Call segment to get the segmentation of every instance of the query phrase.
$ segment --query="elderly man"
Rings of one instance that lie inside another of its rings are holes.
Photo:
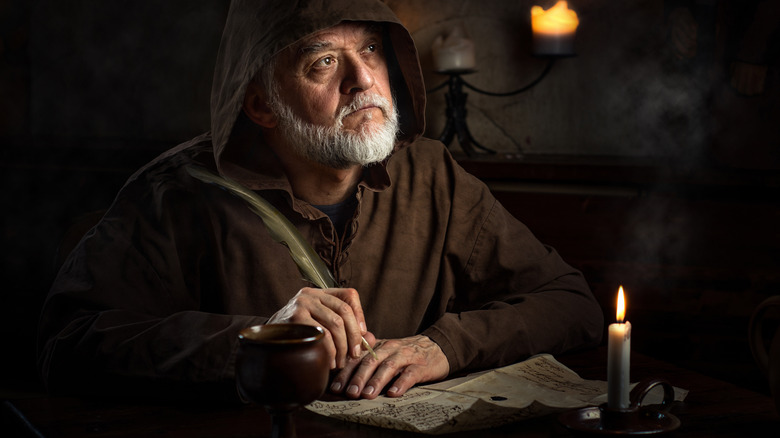
[[[414,384],[446,378],[450,374],[505,365],[541,352],[557,353],[598,343],[602,334],[603,315],[581,274],[563,262],[554,250],[539,243],[529,230],[504,210],[482,183],[462,170],[441,143],[423,138],[425,91],[412,38],[388,8],[379,1],[305,2],[241,0],[232,3],[219,52],[212,93],[212,131],[162,154],[130,178],[100,223],[79,243],[59,273],[44,307],[40,328],[40,370],[50,389],[120,393],[151,391],[235,397],[234,368],[238,329],[257,324],[294,322],[324,327],[333,373],[330,391],[352,397],[400,396]],[[331,270],[339,288],[317,289],[304,281],[286,248],[273,240],[261,220],[238,199],[216,187],[199,182],[186,171],[193,164],[213,170],[257,192],[291,221]],[[368,355],[360,345],[365,337],[377,355]]]

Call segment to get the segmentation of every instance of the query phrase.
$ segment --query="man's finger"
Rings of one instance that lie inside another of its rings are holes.
[[[348,362],[349,366],[344,369],[337,377],[336,381],[340,384],[345,396],[352,398],[359,398],[365,390],[365,384],[374,374],[378,366],[386,361],[386,356],[378,352],[378,358],[374,358],[372,355],[365,353],[361,359],[350,359]],[[378,392],[381,388],[375,392]]]
[[[360,328],[361,336],[367,331],[364,314],[357,290],[350,288],[335,288],[333,289],[326,289],[325,292],[338,298],[348,304],[351,308],[357,322]]]
[[[331,382],[330,391],[336,394],[344,393],[347,389],[347,384],[354,371],[360,363],[360,359],[349,359],[336,375]]]
[[[337,299],[340,303],[333,303],[334,309],[344,320],[344,327],[349,347],[349,355],[353,358],[361,357],[362,351],[361,347],[363,336],[367,331],[363,310],[360,301],[358,293],[355,289],[347,288],[343,289],[326,289],[325,293]],[[348,307],[344,307],[341,303],[345,303]]]
[[[395,380],[387,391],[387,395],[391,397],[400,397],[413,386],[423,380],[423,371],[419,365],[409,365],[403,369],[399,376]]]
[[[377,397],[385,386],[401,372],[401,363],[397,360],[401,357],[395,358],[391,356],[380,363],[373,371],[373,375],[365,384],[361,392],[361,396],[367,399],[373,399]],[[370,367],[363,368],[363,364],[361,364],[361,368],[356,372],[356,376],[363,371],[369,372]]]
[[[346,359],[350,353],[350,349],[349,340],[347,334],[347,323],[343,316],[329,306],[340,307],[345,307],[349,310],[349,306],[337,299],[330,297],[325,298],[331,298],[337,302],[328,304],[324,302],[322,306],[315,306],[310,309],[311,317],[330,334],[331,340],[335,348],[335,354],[336,366],[340,368],[344,366]]]

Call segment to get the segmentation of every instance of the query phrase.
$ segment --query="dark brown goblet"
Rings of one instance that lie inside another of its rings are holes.
[[[265,407],[272,417],[271,438],[295,437],[295,429],[292,420],[292,411],[317,399],[323,394],[328,382],[329,374],[329,365],[327,352],[323,340],[325,335],[322,328],[297,324],[269,324],[249,327],[239,332],[239,346],[236,365],[236,377],[239,393],[246,399]]]

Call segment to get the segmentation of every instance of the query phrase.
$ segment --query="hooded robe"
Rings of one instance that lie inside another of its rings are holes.
[[[451,374],[506,365],[542,352],[554,354],[599,343],[603,328],[603,315],[580,272],[565,263],[555,250],[540,243],[529,230],[502,207],[483,183],[463,170],[440,142],[423,138],[425,90],[417,54],[411,35],[381,1],[276,1],[238,0],[231,5],[217,59],[211,97],[211,131],[162,154],[130,177],[100,222],[77,245],[60,270],[44,306],[39,327],[39,371],[51,391],[236,398],[234,372],[239,330],[265,321],[307,285],[285,247],[272,240],[260,218],[242,200],[188,175],[187,166],[198,165],[227,176],[260,194],[292,222],[330,268],[339,285],[355,288],[359,293],[368,329],[379,339],[425,334],[438,344],[448,359]],[[344,21],[382,22],[389,73],[400,116],[400,132],[392,156],[383,162],[365,168],[355,196],[357,205],[343,235],[322,211],[295,196],[278,158],[264,140],[261,130],[241,112],[246,86],[271,57],[305,37]]]

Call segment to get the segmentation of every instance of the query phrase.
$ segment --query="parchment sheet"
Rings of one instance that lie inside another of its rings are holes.
[[[352,400],[327,402],[317,401],[305,407],[311,411],[327,416],[348,421],[388,428],[430,434],[440,434],[494,427],[525,419],[576,408],[598,405],[607,401],[607,382],[584,379],[549,355],[543,354],[512,365],[451,380],[412,388],[402,397],[394,398],[380,396],[373,400]],[[643,405],[661,403],[663,392],[659,386],[643,400]],[[683,400],[687,394],[687,390],[675,388],[675,400]]]

